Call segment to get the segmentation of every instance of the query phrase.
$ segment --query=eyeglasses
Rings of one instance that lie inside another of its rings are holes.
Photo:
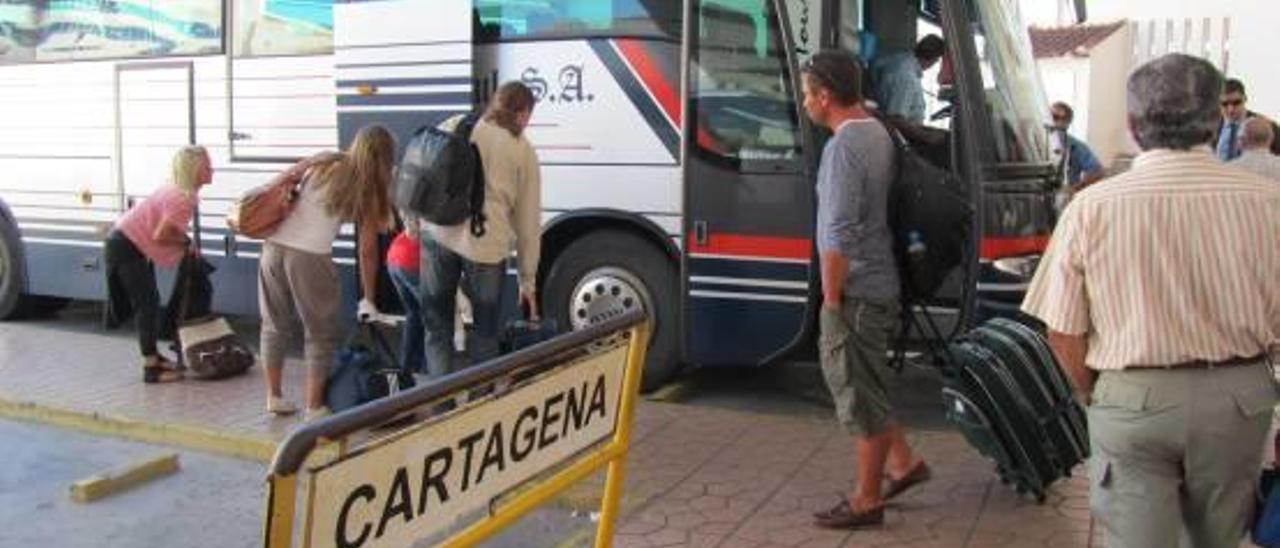
[[[1244,99],[1230,99],[1221,101],[1221,106],[1225,108],[1229,106],[1239,106],[1244,104]]]

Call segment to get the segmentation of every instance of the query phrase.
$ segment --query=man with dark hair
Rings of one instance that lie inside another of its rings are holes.
[[[1065,160],[1066,181],[1074,191],[1102,179],[1104,173],[1101,165],[1088,145],[1068,133],[1069,128],[1074,118],[1074,110],[1064,102],[1059,101],[1051,104],[1051,115],[1055,131],[1061,141],[1060,146]]]
[[[1221,121],[1218,126],[1214,143],[1215,150],[1219,159],[1223,161],[1233,160],[1241,154],[1242,148],[1239,140],[1243,129],[1244,122],[1248,119],[1262,116],[1246,108],[1247,98],[1245,85],[1239,79],[1231,78],[1224,82],[1220,99],[1221,113]],[[1274,142],[1270,147],[1271,154],[1280,155],[1280,142]],[[1280,127],[1268,120],[1271,124],[1273,133],[1280,134]]]
[[[1183,54],[1168,54],[1139,67],[1128,80],[1128,123],[1142,151],[1129,171],[1080,191],[1066,207],[1026,295],[1022,310],[1046,323],[1053,352],[1070,376],[1078,397],[1089,406],[1091,511],[1107,532],[1106,545],[1115,548],[1161,548],[1179,545],[1184,535],[1194,547],[1238,547],[1254,503],[1255,484],[1277,394],[1268,351],[1280,342],[1280,286],[1273,279],[1280,267],[1280,185],[1250,173],[1223,165],[1204,147],[1214,139],[1223,77],[1208,61]]]
[[[895,421],[880,370],[885,364],[890,342],[899,322],[899,282],[888,221],[888,195],[895,171],[896,149],[885,127],[869,115],[863,103],[859,65],[849,53],[826,50],[815,55],[803,70],[804,109],[816,125],[830,129],[833,135],[824,148],[818,175],[817,247],[819,252],[823,300],[820,322],[820,358],[823,374],[834,401],[838,419],[853,436],[857,463],[857,484],[854,492],[830,509],[815,514],[817,525],[830,528],[853,528],[882,524],[885,501],[930,478],[930,468],[910,450],[903,428]]]
[[[888,115],[901,117],[915,124],[923,123],[925,116],[924,92],[921,81],[922,73],[934,65],[945,53],[945,41],[934,33],[920,39],[913,51],[892,53],[877,59],[875,63],[875,99],[880,111]]]

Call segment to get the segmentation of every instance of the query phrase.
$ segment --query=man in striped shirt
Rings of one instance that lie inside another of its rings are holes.
[[[1088,408],[1092,455],[1090,466],[1092,513],[1105,526],[1109,547],[1175,547],[1184,533],[1194,547],[1237,547],[1253,504],[1254,485],[1277,391],[1268,366],[1268,351],[1280,337],[1280,287],[1274,276],[1280,269],[1280,184],[1218,163],[1209,146],[1214,133],[1222,76],[1207,61],[1174,53],[1145,64],[1128,81],[1128,115],[1131,132],[1143,150],[1130,171],[1082,190],[1065,210],[1024,302],[1023,310],[1047,323],[1051,345]]]

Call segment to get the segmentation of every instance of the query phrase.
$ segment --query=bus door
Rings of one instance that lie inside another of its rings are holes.
[[[814,197],[805,151],[798,92],[784,19],[779,8],[784,0],[693,0],[688,9],[689,60],[686,107],[684,170],[685,196],[683,288],[685,304],[686,359],[698,364],[761,364],[792,346],[804,331],[809,299]]]
[[[195,114],[193,102],[193,68],[190,61],[124,64],[117,65],[115,74],[117,145],[117,173],[122,189],[122,209],[126,209],[169,180],[171,159],[177,149],[195,142]]]
[[[334,62],[339,142],[344,148],[360,128],[370,124],[379,124],[391,129],[402,147],[417,128],[437,124],[455,114],[470,111],[473,105],[472,48],[473,15],[471,2],[466,0],[387,0],[335,4]]]

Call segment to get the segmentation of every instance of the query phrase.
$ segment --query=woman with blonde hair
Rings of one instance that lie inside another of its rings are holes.
[[[170,183],[157,188],[141,203],[130,209],[115,223],[105,242],[104,257],[110,292],[120,291],[126,295],[110,295],[108,301],[114,303],[127,300],[135,313],[143,371],[143,380],[147,383],[171,382],[183,379],[182,371],[158,352],[156,345],[159,328],[159,299],[154,266],[169,268],[177,266],[186,252],[198,253],[197,243],[191,241],[186,232],[197,205],[199,188],[212,182],[212,165],[206,150],[199,146],[188,146],[178,150],[173,159]]]
[[[517,81],[510,81],[499,87],[487,109],[472,131],[471,140],[479,152],[485,177],[484,234],[477,237],[466,223],[446,227],[424,222],[421,234],[420,280],[427,365],[433,377],[460,369],[452,364],[457,290],[461,284],[472,306],[473,330],[468,339],[473,363],[493,358],[498,354],[500,298],[506,273],[504,265],[513,248],[516,252],[520,304],[532,318],[537,319],[536,277],[540,254],[541,205],[540,198],[540,165],[535,150],[524,134],[537,100],[528,87]],[[457,117],[444,123],[445,129],[452,129],[462,117]]]
[[[332,259],[332,246],[343,222],[357,223],[361,295],[360,314],[376,311],[371,303],[376,293],[377,270],[379,265],[378,234],[389,229],[392,221],[389,189],[396,146],[393,137],[385,127],[373,125],[360,129],[346,153],[323,153],[296,164],[286,176],[298,176],[303,182],[291,213],[264,243],[259,270],[259,300],[261,319],[261,349],[267,392],[267,411],[280,416],[296,412],[297,406],[282,396],[282,370],[288,341],[296,334],[296,323],[300,320],[303,330],[305,359],[308,370],[305,400],[308,420],[329,414],[324,404],[325,384],[339,326],[340,290],[337,271]]]

